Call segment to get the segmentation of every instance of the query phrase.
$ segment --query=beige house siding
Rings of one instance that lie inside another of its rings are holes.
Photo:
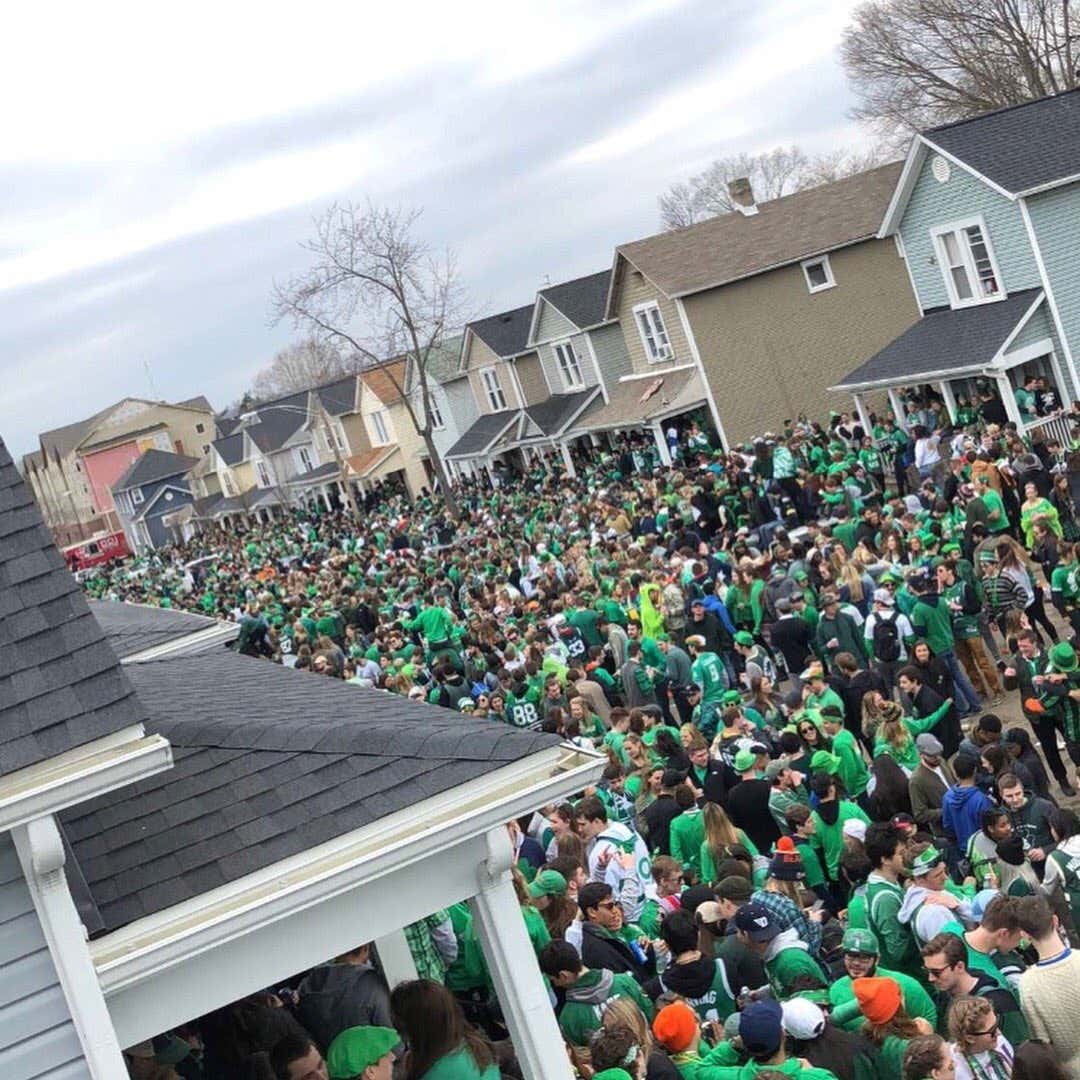
[[[425,444],[415,429],[404,405],[400,402],[390,407],[390,413],[404,465],[406,481],[411,498],[417,498],[421,489],[427,482],[427,476],[420,454],[425,448]]]
[[[547,399],[552,392],[548,386],[540,359],[537,353],[533,352],[513,361],[519,383],[527,405],[536,404]]]
[[[364,417],[361,413],[350,413],[339,418],[348,445],[347,456],[362,454],[371,448],[371,443]]]
[[[506,364],[494,356],[489,348],[482,346],[491,359],[486,363],[479,363],[474,367],[470,365],[468,375],[470,386],[481,414],[486,414],[496,411],[491,404],[479,372],[486,367],[493,367],[506,402],[506,407],[510,409],[522,407],[513,377]]]
[[[662,370],[668,367],[683,365],[692,362],[693,358],[675,304],[661,293],[656,287],[629,263],[624,260],[621,264],[620,291],[618,299],[617,315],[634,373],[642,373]],[[653,301],[658,303],[674,355],[670,361],[653,363],[648,359],[639,331],[634,309],[637,305]]]
[[[686,311],[728,440],[739,443],[766,430],[779,430],[785,420],[804,412],[811,420],[826,420],[830,409],[850,410],[851,398],[825,390],[917,321],[919,314],[904,265],[892,240],[872,240],[832,252],[829,256],[835,287],[810,294],[801,265],[797,264],[684,299]]]

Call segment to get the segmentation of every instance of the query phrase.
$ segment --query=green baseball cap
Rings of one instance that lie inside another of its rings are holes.
[[[753,636],[747,631],[738,631],[734,636],[734,640],[736,644],[746,647],[752,647],[754,644]]]
[[[368,1066],[378,1063],[402,1041],[395,1029],[378,1026],[359,1026],[344,1030],[331,1042],[325,1059],[331,1080],[349,1080],[360,1075]]]
[[[722,705],[740,705],[743,703],[741,694],[738,690],[730,689],[723,693],[720,700]]]
[[[859,954],[876,956],[880,955],[880,947],[876,935],[868,929],[850,928],[843,935],[841,943],[841,951]]]
[[[836,755],[824,750],[818,750],[812,756],[810,762],[811,770],[815,772],[822,771],[835,776],[839,771],[841,763],[841,759]]]
[[[564,876],[558,871],[550,869],[540,871],[528,887],[528,891],[531,897],[536,898],[540,897],[565,894],[569,885]]]
[[[755,755],[748,750],[744,749],[737,752],[734,758],[733,766],[735,771],[739,773],[748,771],[754,767],[756,760]]]

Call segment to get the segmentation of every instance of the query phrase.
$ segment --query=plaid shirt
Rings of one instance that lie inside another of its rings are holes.
[[[449,918],[448,914],[445,910],[441,910],[404,928],[404,935],[414,961],[419,978],[433,980],[441,983],[445,983],[446,965],[433,937],[433,932]]]
[[[800,938],[807,943],[811,956],[817,957],[821,946],[822,932],[821,924],[806,917],[801,910],[785,895],[760,888],[752,894],[751,900],[766,907],[771,917],[784,930],[794,927],[797,931]]]

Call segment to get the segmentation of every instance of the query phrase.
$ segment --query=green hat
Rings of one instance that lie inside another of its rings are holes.
[[[746,647],[752,647],[754,644],[753,636],[748,632],[743,630],[744,631],[738,631],[734,636],[734,642],[739,645]]]
[[[843,934],[841,945],[841,951],[876,956],[880,955],[880,947],[876,935],[868,929],[850,928]]]
[[[931,846],[913,858],[910,868],[912,875],[916,877],[923,876],[943,861],[943,856],[936,847]]]
[[[1061,642],[1050,649],[1050,661],[1059,672],[1071,672],[1076,671],[1078,664],[1077,656],[1073,647],[1068,642]]]
[[[551,869],[546,869],[537,874],[536,878],[528,885],[528,890],[531,897],[536,898],[545,896],[562,895],[566,893],[568,884],[564,876],[558,871]]]
[[[744,749],[737,752],[734,758],[733,764],[735,772],[740,773],[748,771],[754,767],[756,760],[755,755],[748,750]]]
[[[940,556],[937,556],[931,560],[930,566],[932,570],[935,570],[942,566],[948,565],[946,559]]]
[[[943,545],[941,549],[943,555],[962,552],[960,545],[954,542],[950,542]]]
[[[838,774],[841,764],[841,759],[836,755],[824,750],[818,750],[812,756],[810,762],[811,770],[815,772],[822,771],[834,776]]]
[[[345,1029],[331,1042],[326,1057],[330,1080],[351,1080],[369,1066],[377,1063],[402,1041],[395,1029],[379,1026],[360,1026]]]
[[[720,700],[721,704],[725,706],[732,705],[742,705],[742,694],[737,690],[729,689],[722,694]]]
[[[978,561],[982,563],[992,563],[997,561],[996,553],[992,550],[988,549],[984,549],[978,553]]]

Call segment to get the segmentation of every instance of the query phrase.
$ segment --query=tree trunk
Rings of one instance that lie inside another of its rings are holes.
[[[444,464],[435,447],[430,430],[421,432],[424,442],[439,483],[439,488],[449,513],[456,520],[460,520],[461,510],[454,493]]]

